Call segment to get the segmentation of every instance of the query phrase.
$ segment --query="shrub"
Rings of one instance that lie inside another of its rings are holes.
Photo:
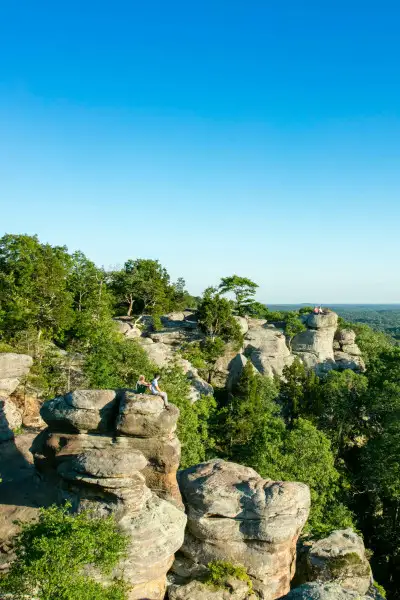
[[[249,592],[252,592],[252,583],[245,567],[241,565],[235,565],[229,562],[223,561],[213,561],[207,564],[209,571],[206,583],[217,588],[228,589],[228,579],[233,577],[234,578],[247,582]]]
[[[38,521],[27,523],[19,523],[21,530],[15,540],[16,557],[8,573],[0,578],[0,588],[14,600],[34,597],[39,600],[126,600],[127,585],[123,582],[114,580],[109,586],[104,586],[84,573],[84,567],[88,565],[95,567],[103,574],[110,574],[111,570],[124,555],[127,547],[127,539],[119,531],[112,516],[104,519],[94,518],[87,512],[76,514],[69,514],[70,504],[63,507],[54,506],[40,510]]]

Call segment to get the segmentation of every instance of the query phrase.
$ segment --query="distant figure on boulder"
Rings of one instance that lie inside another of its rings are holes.
[[[324,314],[324,311],[320,305],[318,308],[318,313],[320,314]]]
[[[150,389],[152,394],[155,395],[161,396],[164,402],[164,406],[168,411],[169,409],[169,405],[167,393],[162,391],[159,387],[158,382],[160,378],[161,377],[159,373],[154,374],[154,378],[151,383]]]
[[[146,383],[145,377],[144,375],[140,375],[138,380],[136,384],[135,393],[139,394],[143,394],[145,393],[147,389],[149,389],[151,384],[147,382]]]
[[[317,306],[314,306],[313,313],[314,314],[319,314],[320,310],[321,309]]]

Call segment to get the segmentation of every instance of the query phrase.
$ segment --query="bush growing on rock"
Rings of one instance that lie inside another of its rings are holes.
[[[34,597],[38,600],[122,600],[126,598],[127,586],[121,581],[114,581],[107,587],[85,573],[85,567],[96,568],[100,573],[108,574],[125,553],[127,546],[127,540],[119,531],[113,518],[92,518],[89,513],[84,512],[74,515],[68,513],[69,505],[63,507],[52,507],[40,510],[38,522],[21,523],[21,531],[17,536],[15,542],[16,557],[8,573],[0,578],[0,590],[16,600]]]
[[[226,561],[213,561],[207,564],[209,572],[205,583],[217,588],[228,588],[228,582],[229,578],[233,578],[238,579],[247,583],[249,592],[252,592],[252,583],[245,567],[241,565],[235,565]]]

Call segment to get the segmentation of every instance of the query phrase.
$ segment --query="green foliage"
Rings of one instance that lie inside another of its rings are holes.
[[[306,315],[312,313],[314,309],[314,307],[310,306],[304,306],[299,309],[298,312],[301,315]]]
[[[215,588],[222,589],[229,589],[229,585],[228,583],[230,578],[234,578],[246,582],[248,586],[249,593],[251,593],[253,589],[251,580],[245,567],[241,565],[235,565],[226,561],[213,561],[208,564],[208,575],[206,581],[206,583]]]
[[[178,423],[177,434],[182,446],[181,467],[184,468],[197,464],[211,457],[211,453],[214,447],[214,441],[210,433],[209,424],[215,411],[216,406],[215,399],[211,396],[204,396],[192,405],[189,398],[190,387],[190,383],[180,367],[175,367],[162,370],[161,386],[168,394],[169,401],[176,405],[180,411],[180,417]]]
[[[282,412],[286,420],[289,424],[299,417],[304,417],[312,419],[318,409],[318,396],[319,380],[314,371],[307,370],[302,362],[297,357],[291,365],[284,367],[280,384],[279,399],[282,406]]]
[[[111,287],[115,294],[117,302],[126,307],[126,313],[129,317],[131,314],[140,315],[146,314],[155,315],[159,315],[169,310],[172,290],[170,284],[170,279],[166,270],[157,260],[143,259],[126,261],[122,270],[111,273]]]
[[[299,317],[298,313],[292,312],[288,312],[285,317],[285,332],[290,341],[296,335],[307,329]]]
[[[60,337],[65,329],[69,326],[73,319],[72,300],[71,294],[68,289],[67,282],[71,266],[71,259],[65,247],[52,247],[48,244],[41,244],[36,236],[18,235],[5,235],[0,240],[0,301],[1,327],[9,337],[22,330],[35,330],[38,339],[46,332],[56,337]]]
[[[253,302],[253,298],[256,292],[258,285],[248,278],[235,275],[223,278],[222,277],[219,289],[221,294],[232,293],[235,297],[235,308],[239,316],[243,316],[247,314]]]
[[[267,467],[262,474],[266,477],[283,480],[299,481],[305,483],[310,487],[312,504],[307,529],[317,536],[322,536],[330,533],[333,529],[351,527],[353,526],[352,515],[338,499],[340,492],[340,475],[335,466],[335,460],[331,447],[329,439],[310,422],[300,418],[295,421],[291,429],[286,429],[282,437],[280,452],[274,464]]]
[[[377,592],[379,594],[384,598],[386,598],[386,592],[383,586],[382,586],[378,583],[375,580],[373,583],[373,586]]]
[[[233,315],[231,302],[221,296],[216,289],[210,287],[205,290],[202,300],[198,308],[198,320],[199,326],[205,334],[213,340],[220,338],[224,341],[234,341],[240,346],[243,337],[241,333],[240,327]]]
[[[38,522],[20,523],[21,529],[15,540],[15,549],[16,557],[12,564],[9,572],[0,578],[0,589],[16,600],[22,600],[28,597],[34,597],[40,600],[125,600],[127,587],[120,581],[113,581],[108,588],[97,582],[84,573],[84,567],[90,565],[97,568],[101,573],[109,575],[111,570],[124,555],[127,548],[127,540],[119,531],[113,518],[95,518],[85,512],[75,515],[69,514],[67,507],[52,507],[40,510]]]

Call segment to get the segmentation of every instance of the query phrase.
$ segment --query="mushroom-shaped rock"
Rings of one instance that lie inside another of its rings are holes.
[[[48,425],[51,430],[61,432],[103,432],[113,429],[113,422],[115,417],[116,407],[116,392],[113,390],[77,390],[62,397],[58,397],[43,404],[40,411],[41,416]]]
[[[188,517],[188,525],[182,552],[191,561],[204,565],[213,560],[226,560],[236,564],[243,564],[251,577],[256,591],[264,598],[272,599],[279,597],[288,591],[294,562],[296,541],[307,519],[310,506],[310,495],[308,487],[302,483],[278,482],[262,479],[253,469],[220,460],[213,460],[179,472],[179,482]]]
[[[328,582],[334,581],[346,589],[362,594],[366,593],[371,583],[371,569],[365,554],[363,539],[350,529],[334,531],[330,536],[314,543],[310,548],[307,559],[309,575],[309,579]]]
[[[142,394],[136,394],[132,392],[126,391],[123,395],[116,423],[117,431],[120,435],[124,435],[142,437],[168,436],[174,432],[176,428],[179,415],[179,409],[171,403],[168,410],[164,407],[164,403],[161,397]]]

